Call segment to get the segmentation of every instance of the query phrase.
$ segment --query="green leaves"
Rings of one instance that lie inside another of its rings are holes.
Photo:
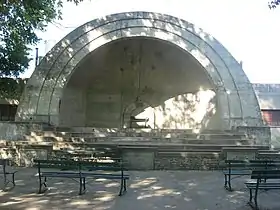
[[[274,9],[278,6],[280,5],[280,0],[273,0],[269,2],[268,1],[268,5],[270,9]]]
[[[0,97],[1,99],[16,100],[20,100],[21,95],[27,80],[19,79],[5,78],[1,78],[0,81]]]
[[[61,11],[63,4],[63,0],[0,0],[0,77],[14,76],[16,77],[27,69],[29,61],[28,55],[30,50],[27,46],[34,45],[40,40],[34,31],[39,30],[44,31],[47,25],[47,24],[57,19],[61,18]],[[77,4],[83,0],[66,0]]]

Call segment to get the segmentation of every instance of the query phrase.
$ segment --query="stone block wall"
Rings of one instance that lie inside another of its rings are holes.
[[[248,137],[254,139],[254,144],[259,145],[270,145],[271,143],[271,128],[269,127],[250,126],[239,126],[235,129],[239,132],[243,132],[246,133]]]
[[[7,158],[11,160],[12,164],[18,166],[29,167],[33,165],[33,159],[47,159],[50,157],[52,150],[52,145],[35,145],[17,144],[13,144],[15,145],[10,144],[10,145],[3,146],[0,150],[0,158]]]
[[[221,157],[220,154],[216,153],[202,152],[183,152],[179,153],[179,152],[176,154],[170,155],[170,153],[158,153],[155,158],[155,165],[154,169],[157,170],[215,170],[219,169],[219,162],[221,161]]]

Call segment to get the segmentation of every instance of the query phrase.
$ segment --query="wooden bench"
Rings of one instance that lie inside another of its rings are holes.
[[[224,185],[225,189],[232,191],[231,180],[234,179],[233,176],[236,178],[241,176],[250,175],[251,175],[252,171],[252,170],[261,169],[271,169],[280,168],[280,161],[266,160],[226,160],[225,163],[223,172],[225,180]]]
[[[15,183],[15,173],[18,171],[11,170],[7,170],[8,162],[9,164],[9,159],[0,159],[0,166],[2,169],[1,171],[0,169],[0,174],[4,175],[3,176],[3,178],[4,190],[8,184],[11,183],[13,184],[13,188],[16,184]],[[9,177],[9,175],[11,177],[11,181]]]
[[[126,180],[129,179],[129,175],[125,175],[123,165],[120,159],[110,162],[106,161],[100,162],[96,161],[96,162],[83,161],[65,160],[34,160],[35,165],[38,169],[39,185],[39,193],[44,193],[47,189],[47,178],[50,177],[54,178],[58,177],[63,178],[70,178],[79,182],[79,194],[81,195],[85,193],[86,187],[86,178],[89,177],[94,178],[115,179],[120,180],[120,186],[119,197],[126,191]],[[52,171],[42,171],[43,168],[59,169]],[[109,172],[105,174],[104,171]],[[118,171],[120,173],[114,173]]]
[[[130,119],[130,128],[133,128],[133,123],[142,122],[144,122],[144,126],[142,127],[147,128],[147,124],[149,120],[149,118],[136,118],[133,116],[131,116]]]
[[[280,170],[254,170],[251,175],[251,179],[256,180],[244,183],[249,190],[250,194],[249,202],[248,202],[251,207],[255,209],[259,209],[257,199],[259,190],[273,190],[280,189]],[[262,180],[276,180],[278,181],[270,182],[262,182]],[[255,191],[254,200],[254,205],[252,201],[252,199],[253,201],[253,190]]]

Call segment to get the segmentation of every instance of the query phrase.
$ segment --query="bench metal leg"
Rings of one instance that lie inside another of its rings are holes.
[[[225,189],[229,190],[227,191],[232,191],[231,182],[231,176],[229,175],[225,175],[225,181],[224,185]]]
[[[12,182],[13,186],[17,185],[15,183],[15,173],[12,173]]]
[[[228,190],[231,191],[232,191],[231,182],[231,176],[229,174],[228,179]]]
[[[250,195],[249,201],[251,204],[253,196],[252,195],[252,189],[249,189]]]
[[[124,184],[124,180],[122,178],[121,180],[121,184],[119,194],[120,197],[122,194]]]
[[[83,185],[84,193],[86,191],[86,187],[85,176],[83,179]]]
[[[7,180],[7,174],[5,173],[3,174],[4,178],[4,187],[5,189],[8,183]]]
[[[38,191],[39,194],[42,193],[42,181],[40,175],[39,178],[39,193]]]
[[[254,204],[255,202],[255,209],[258,210],[257,196],[258,194],[258,188],[256,188],[255,191]]]
[[[12,173],[8,173],[4,174],[4,190],[10,182],[11,184],[12,182],[14,188],[16,184],[15,183],[15,173],[17,172],[10,172]],[[9,174],[11,177],[11,179],[9,179]]]
[[[124,179],[124,192],[128,191],[127,190],[126,185],[126,179]]]
[[[47,189],[47,177],[44,177],[44,181],[42,183],[42,177],[39,177],[39,193],[38,191],[39,194],[44,193]],[[42,186],[44,186],[44,190],[43,191]]]
[[[86,188],[85,177],[81,177],[80,180],[79,195],[81,195],[85,193]]]
[[[43,184],[46,189],[47,187],[47,177],[44,178],[44,183]]]
[[[80,182],[79,191],[79,195],[82,195],[83,182],[82,178],[80,178]]]
[[[227,188],[228,181],[227,180],[227,175],[225,173],[224,178],[225,178],[224,187]]]

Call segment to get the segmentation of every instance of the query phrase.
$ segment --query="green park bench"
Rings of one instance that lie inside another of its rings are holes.
[[[252,170],[263,169],[273,169],[280,168],[280,161],[268,160],[227,160],[226,159],[225,164],[222,165],[223,169],[224,179],[225,179],[224,184],[225,189],[232,191],[232,187],[231,182],[232,179],[240,177],[240,176],[251,175],[252,171]]]
[[[75,180],[79,183],[79,194],[81,195],[85,193],[86,187],[86,178],[100,178],[109,179],[120,180],[120,187],[119,196],[123,195],[126,191],[126,182],[129,178],[130,175],[124,174],[124,169],[122,161],[119,159],[115,159],[111,162],[101,162],[97,161],[93,162],[87,161],[62,160],[34,160],[35,165],[38,169],[39,187],[39,193],[44,193],[47,189],[47,177],[58,178],[56,177],[63,178],[69,178]],[[44,168],[54,169],[51,171],[42,171],[43,167]]]
[[[258,194],[260,190],[265,190],[265,191],[269,190],[273,190],[280,189],[280,170],[254,170],[251,175],[251,179],[255,181],[246,182],[245,184],[246,186],[249,190],[250,195],[249,200],[249,202],[248,202],[251,207],[257,210],[259,209],[258,204],[257,197],[258,199]],[[272,182],[262,182],[262,180],[275,180]],[[253,189],[255,192],[254,199],[254,203],[252,202],[253,198]]]
[[[10,160],[8,159],[0,159],[0,173],[3,177],[3,188],[5,189],[8,184],[11,183],[12,183],[13,187],[16,185],[15,182],[15,173],[18,171],[12,170],[8,170],[7,167],[9,164],[8,164]]]

